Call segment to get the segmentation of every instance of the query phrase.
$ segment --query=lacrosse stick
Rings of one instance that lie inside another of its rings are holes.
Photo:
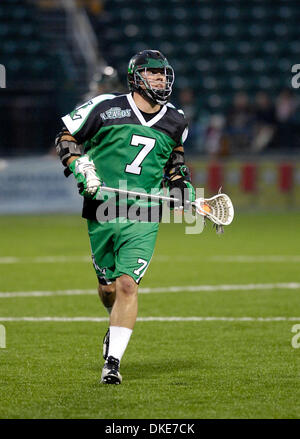
[[[186,203],[195,208],[197,214],[203,216],[213,222],[216,227],[217,233],[223,233],[223,226],[231,224],[234,217],[234,210],[233,205],[228,195],[220,193],[221,187],[219,193],[211,198],[199,198],[192,202],[187,200]],[[148,199],[165,201],[182,202],[179,199],[161,195],[155,195],[120,189],[102,186],[100,192],[104,191],[111,192]],[[181,206],[182,210],[183,206]]]
[[[224,232],[223,226],[231,224],[234,217],[234,210],[233,205],[228,195],[219,192],[218,194],[210,198],[200,198],[196,199],[194,203],[195,207],[197,213],[203,216],[213,222],[216,228],[216,232],[219,234]]]

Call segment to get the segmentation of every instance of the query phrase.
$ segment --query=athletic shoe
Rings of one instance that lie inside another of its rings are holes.
[[[109,344],[109,327],[103,339],[103,356],[104,360],[106,360],[108,356]]]
[[[102,372],[101,379],[101,383],[110,384],[121,384],[122,380],[122,377],[119,372],[119,360],[111,356],[109,356],[105,362]]]

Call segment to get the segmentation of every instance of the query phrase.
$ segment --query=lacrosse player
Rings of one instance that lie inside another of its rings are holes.
[[[121,360],[130,338],[137,317],[138,301],[137,296],[139,284],[148,267],[154,250],[162,208],[161,202],[150,200],[126,200],[126,209],[117,195],[107,200],[98,198],[102,196],[101,185],[119,187],[120,181],[125,181],[129,190],[140,188],[149,193],[155,189],[160,190],[164,178],[170,190],[177,188],[182,196],[182,200],[194,201],[194,190],[190,182],[189,169],[185,166],[183,144],[187,136],[187,123],[183,113],[168,102],[174,80],[174,71],[162,53],[156,50],[145,50],[132,57],[129,63],[127,77],[129,90],[128,94],[109,94],[99,95],[62,118],[64,125],[56,140],[57,152],[65,168],[65,174],[72,173],[77,181],[80,194],[84,197],[82,217],[87,219],[93,262],[99,284],[98,288],[100,299],[110,315],[110,325],[103,341],[103,356],[105,360],[100,382],[108,384],[120,384],[122,380],[119,370]],[[113,200],[116,206],[114,217],[105,217],[102,205]],[[129,214],[132,203],[138,203],[137,218]]]

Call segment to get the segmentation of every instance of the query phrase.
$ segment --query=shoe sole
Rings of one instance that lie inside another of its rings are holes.
[[[113,384],[117,385],[121,384],[121,381],[117,376],[113,375],[109,375],[111,376],[107,376],[101,380],[101,383],[108,384]]]

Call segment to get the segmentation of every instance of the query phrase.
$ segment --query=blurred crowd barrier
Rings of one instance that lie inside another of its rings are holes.
[[[222,191],[230,195],[236,208],[255,210],[267,210],[300,209],[300,159],[295,157],[278,158],[244,158],[240,157],[219,161],[213,161],[206,159],[199,161],[193,161],[190,165],[192,172],[192,180],[195,187],[205,187],[205,197],[211,196],[217,193],[220,187],[222,187]]]
[[[192,180],[195,187],[204,188],[205,197],[214,196],[222,186],[222,191],[229,194],[232,199],[236,209],[277,211],[285,209],[300,209],[300,159],[290,157],[286,158],[267,158],[258,160],[246,158],[237,158],[218,161],[205,158],[188,163],[192,172]],[[82,203],[82,198],[78,193],[74,178],[65,178],[61,164],[56,157],[44,156],[40,157],[0,160],[0,215],[7,214],[74,213],[80,214]]]
[[[42,157],[0,160],[0,214],[27,214],[52,213],[61,212],[72,213],[81,212],[82,200],[77,190],[77,186],[71,178],[66,179],[63,173],[63,168],[57,158],[48,156]]]

